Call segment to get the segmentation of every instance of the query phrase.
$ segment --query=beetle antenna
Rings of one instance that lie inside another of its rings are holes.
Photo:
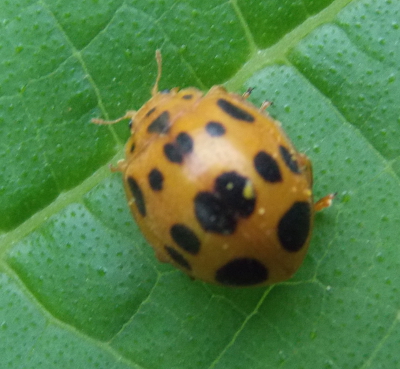
[[[157,75],[155,83],[151,91],[152,96],[155,96],[158,92],[158,85],[161,77],[162,69],[162,58],[160,49],[157,49],[156,52],[157,70]]]

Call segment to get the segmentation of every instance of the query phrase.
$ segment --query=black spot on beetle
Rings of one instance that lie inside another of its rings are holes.
[[[254,158],[254,165],[256,170],[264,180],[273,183],[282,181],[281,173],[278,165],[274,158],[270,155],[263,151],[259,151]]]
[[[289,210],[284,215],[279,222],[278,227],[278,236],[281,244],[284,249],[289,252],[297,252],[303,247],[309,235],[311,222],[311,208],[309,202],[295,202]]]
[[[182,133],[179,133],[176,139],[176,143],[179,148],[180,151],[183,155],[191,153],[193,149],[193,140],[190,135],[185,132],[180,132]]]
[[[151,108],[148,112],[147,112],[145,116],[148,117],[156,110],[156,107]]]
[[[170,116],[168,111],[164,111],[164,112],[160,114],[157,118],[156,117],[148,127],[147,130],[150,133],[155,133],[164,134],[168,132],[171,124],[170,121]]]
[[[297,162],[293,155],[292,155],[286,147],[282,146],[279,147],[279,148],[281,156],[283,159],[288,168],[294,173],[299,174],[300,172],[300,170]]]
[[[158,169],[154,168],[155,169],[152,169],[148,176],[149,183],[151,188],[155,191],[159,191],[162,190],[164,177],[163,176],[162,171],[161,173]]]
[[[247,197],[245,195],[245,186],[252,186],[251,181],[247,178],[233,171],[224,173],[216,178],[214,191],[217,193],[226,206],[230,208],[232,211],[237,212],[240,217],[248,217],[253,213],[255,205],[255,194]]]
[[[231,234],[235,231],[237,222],[233,211],[215,194],[208,192],[201,192],[196,195],[194,202],[195,214],[203,230],[226,235]]]
[[[164,144],[164,153],[169,161],[176,163],[182,163],[185,155],[190,154],[193,150],[194,145],[193,140],[190,135],[185,132],[180,132],[176,138],[175,142],[171,143]]]
[[[216,281],[220,283],[225,285],[236,286],[249,286],[258,284],[266,282],[268,278],[268,270],[264,264],[257,260],[252,258],[239,258],[231,261],[226,264],[222,267],[217,270],[215,277]]]
[[[186,94],[182,96],[182,99],[189,100],[193,98],[193,95],[191,94]]]
[[[133,143],[132,142],[130,149],[130,153],[133,153],[135,149],[136,145]]]
[[[217,122],[213,121],[211,121],[207,123],[206,128],[207,133],[211,136],[215,137],[224,135],[226,131],[225,128],[222,123]]]
[[[195,215],[202,228],[206,231],[225,235],[235,233],[238,219],[249,217],[254,211],[256,200],[256,196],[250,180],[234,171],[223,173],[215,179],[213,191],[207,192],[199,192],[196,196],[194,201]]]
[[[190,270],[192,269],[190,264],[186,258],[179,252],[173,248],[169,246],[165,245],[165,249],[170,257],[179,265],[188,270]]]
[[[146,216],[146,207],[144,198],[143,193],[140,187],[136,181],[133,177],[129,176],[127,179],[128,184],[133,197],[135,201],[135,204],[139,212],[143,217]]]
[[[166,157],[170,162],[175,163],[179,163],[179,164],[183,162],[183,156],[181,152],[178,147],[174,144],[170,143],[168,143],[164,145],[164,153]]]
[[[231,117],[238,120],[244,121],[250,123],[254,121],[255,120],[254,116],[249,113],[241,108],[229,102],[228,100],[220,98],[219,100],[218,98],[217,104],[223,111]]]
[[[184,250],[192,255],[196,255],[200,250],[201,243],[199,239],[193,231],[188,227],[182,224],[176,224],[171,227],[170,232],[171,236],[177,245]]]

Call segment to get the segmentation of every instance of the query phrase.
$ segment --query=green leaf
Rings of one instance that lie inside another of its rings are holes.
[[[70,2],[20,0],[3,2],[0,30],[0,302],[0,340],[1,368],[163,368],[167,369],[240,368],[396,368],[400,341],[400,254],[397,247],[400,223],[400,84],[399,73],[400,3],[393,0],[271,0],[197,1],[147,0]],[[312,159],[314,170],[314,190],[316,198],[337,191],[333,206],[317,214],[309,255],[293,279],[271,287],[242,289],[225,288],[192,281],[170,266],[159,263],[129,214],[119,174],[111,173],[108,166],[123,157],[123,147],[130,133],[126,124],[99,126],[89,123],[92,117],[116,118],[148,101],[157,71],[153,53],[160,47],[163,53],[163,72],[160,89],[193,86],[205,90],[219,83],[238,93],[255,86],[251,99],[257,106],[267,99],[275,103],[268,111],[278,119],[298,148]]]

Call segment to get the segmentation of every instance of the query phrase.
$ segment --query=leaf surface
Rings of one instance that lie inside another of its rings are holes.
[[[0,36],[0,347],[4,368],[152,368],[163,369],[244,368],[395,368],[398,362],[400,309],[398,240],[400,224],[400,105],[399,52],[400,2],[379,0],[269,1],[243,0],[230,1],[120,1],[70,2],[18,0],[3,3]],[[98,126],[89,123],[93,117],[116,118],[148,101],[156,73],[154,51],[159,47],[163,54],[163,72],[160,89],[194,86],[205,90],[218,83],[238,93],[255,86],[251,99],[258,106],[265,100],[274,101],[269,113],[279,120],[299,150],[311,157],[314,169],[314,190],[316,198],[332,192],[339,192],[332,207],[317,214],[309,255],[293,279],[267,288],[231,289],[194,282],[170,266],[159,263],[129,214],[119,174],[109,172],[109,164],[123,157],[123,147],[130,133],[126,124]]]

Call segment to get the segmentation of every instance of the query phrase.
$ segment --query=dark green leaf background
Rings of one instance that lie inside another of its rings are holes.
[[[233,0],[228,2],[207,0],[133,0],[61,1],[5,0],[0,7],[0,368],[123,368],[208,369],[327,368],[392,369],[398,365],[400,338],[400,257],[399,246],[400,212],[400,73],[400,2],[393,0]],[[109,164],[123,157],[123,146],[129,134],[128,125],[98,126],[89,123],[92,117],[116,118],[148,101],[156,75],[155,48],[161,48],[164,62],[161,88],[196,86],[204,90],[219,83],[239,93],[254,85],[252,100],[258,106],[265,98],[275,103],[268,111],[280,121],[298,148],[313,159],[316,198],[332,192],[339,192],[333,206],[317,214],[311,249],[302,267],[292,280],[267,288],[234,289],[218,287],[191,280],[168,265],[159,264],[131,218],[125,202],[120,175],[109,172]]]

